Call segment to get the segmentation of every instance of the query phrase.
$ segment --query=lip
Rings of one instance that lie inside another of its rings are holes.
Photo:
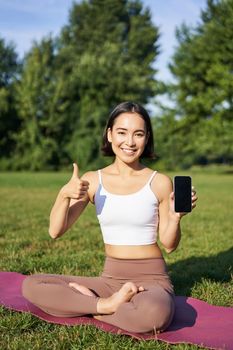
[[[121,149],[124,153],[129,155],[133,155],[136,151],[135,149],[121,148]]]

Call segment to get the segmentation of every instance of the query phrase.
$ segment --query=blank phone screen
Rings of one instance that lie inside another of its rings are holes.
[[[191,212],[192,208],[191,201],[192,192],[191,177],[189,176],[175,176],[174,179],[174,183],[175,203],[175,212]]]

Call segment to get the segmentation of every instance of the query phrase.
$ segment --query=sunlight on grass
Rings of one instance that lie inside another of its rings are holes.
[[[0,193],[1,197],[0,210],[1,227],[0,232],[0,270],[21,272],[26,274],[38,272],[51,273],[78,274],[91,276],[100,274],[104,259],[103,242],[93,206],[88,207],[77,224],[61,238],[54,241],[48,236],[48,223],[49,213],[59,188],[68,180],[70,174],[64,173],[0,173]],[[192,296],[216,305],[233,306],[233,282],[232,277],[233,245],[232,234],[233,220],[230,212],[233,205],[233,178],[231,174],[204,174],[196,172],[193,174],[193,182],[198,192],[198,206],[192,214],[184,218],[182,224],[182,238],[179,248],[173,254],[165,256],[175,288],[176,294]],[[125,336],[118,336],[105,333],[90,326],[67,327],[49,324],[37,319],[31,315],[14,312],[0,307],[0,349],[7,349],[169,349],[201,349],[196,346],[183,344],[172,346],[162,342],[146,341],[139,342]]]

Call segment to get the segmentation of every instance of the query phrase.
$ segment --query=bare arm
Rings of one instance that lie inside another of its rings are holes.
[[[89,185],[88,181],[79,178],[78,173],[78,168],[76,164],[74,164],[73,174],[70,180],[67,184],[63,186],[59,193],[53,206],[50,214],[50,218],[49,233],[52,238],[57,238],[64,234],[72,225],[79,217],[87,205],[89,201],[88,191]]]

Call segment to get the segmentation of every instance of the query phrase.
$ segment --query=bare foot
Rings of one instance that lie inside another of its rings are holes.
[[[91,290],[86,287],[82,285],[80,285],[76,283],[71,282],[70,284],[69,282],[69,286],[72,288],[73,288],[77,290],[81,293],[88,296],[93,296],[97,297],[96,296]]]
[[[94,318],[101,321],[102,319],[102,315],[93,315],[93,319]]]
[[[142,286],[138,288],[135,284],[131,282],[128,282],[123,285],[119,291],[115,293],[111,296],[107,298],[99,298],[98,302],[97,303],[97,310],[98,314],[113,314],[122,303],[127,302],[136,294],[139,292],[145,290]]]

